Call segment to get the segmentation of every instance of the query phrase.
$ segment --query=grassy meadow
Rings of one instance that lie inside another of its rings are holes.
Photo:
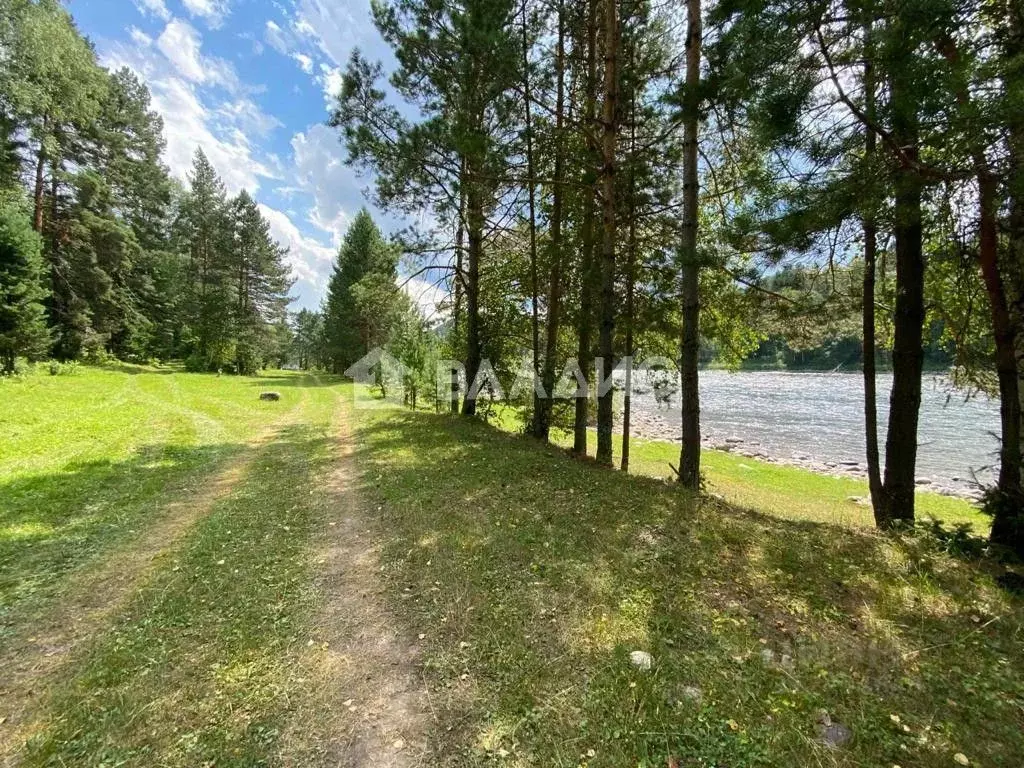
[[[869,511],[848,501],[863,485],[714,452],[705,457],[712,497],[696,498],[665,482],[674,446],[636,443],[633,476],[610,472],[487,424],[395,408],[352,410],[347,385],[330,376],[282,372],[246,379],[122,365],[0,381],[0,748],[0,763],[13,765],[294,766],[359,764],[358,732],[378,727],[363,701],[373,689],[390,690],[394,670],[370,651],[348,599],[371,605],[413,662],[423,749],[395,740],[389,766],[530,766],[1019,766],[1024,746],[1024,601],[996,587],[993,562],[955,558],[925,534],[896,540],[871,531]],[[322,587],[323,548],[346,519],[370,559],[360,565],[377,580]],[[923,512],[983,528],[985,522],[964,502],[921,494]],[[649,670],[630,663],[634,650],[651,654]],[[844,743],[830,747],[821,736],[829,723]],[[259,402],[265,388],[281,392],[279,403]],[[340,449],[341,431],[353,432],[351,450]],[[351,467],[341,488],[334,472]]]

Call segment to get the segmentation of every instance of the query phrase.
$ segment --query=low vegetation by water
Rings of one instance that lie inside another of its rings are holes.
[[[707,458],[714,497],[696,497],[665,481],[665,445],[634,445],[638,477],[612,472],[480,422],[403,409],[351,410],[348,386],[330,377],[283,373],[254,378],[188,374],[171,369],[82,367],[67,377],[36,376],[2,382],[4,428],[14,437],[0,459],[3,602],[0,744],[8,761],[28,765],[334,765],[378,730],[391,734],[378,748],[388,764],[557,766],[890,765],[949,766],[961,755],[973,765],[1011,766],[1023,751],[1024,603],[995,584],[993,566],[952,556],[929,534],[895,537],[874,533],[863,509],[845,501],[846,482],[712,452]],[[360,567],[378,581],[323,585],[324,549],[342,524],[350,526],[349,557],[373,558]],[[398,668],[410,703],[398,720],[373,702],[373,690],[395,690]],[[384,660],[364,636],[370,615],[385,617],[396,659]],[[949,520],[978,521],[961,501],[921,495]],[[323,625],[341,593],[373,611]],[[351,457],[338,449],[340,428],[355,432]],[[355,462],[341,488],[330,479],[344,462]],[[277,403],[257,399],[268,388],[281,393]]]

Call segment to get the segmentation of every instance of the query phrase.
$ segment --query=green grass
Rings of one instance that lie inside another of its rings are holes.
[[[17,735],[22,765],[239,766],[332,764],[322,747],[339,738],[325,693],[333,679],[318,656],[324,596],[317,584],[327,526],[338,514],[354,515],[370,549],[380,547],[384,603],[404,642],[420,646],[431,746],[427,765],[588,766],[756,766],[950,766],[958,752],[979,766],[1017,766],[1024,751],[1024,613],[1021,602],[994,586],[987,563],[956,560],[925,535],[899,539],[877,535],[845,498],[857,484],[715,453],[705,457],[713,490],[730,500],[698,499],[663,481],[673,446],[636,445],[633,467],[651,477],[605,471],[551,447],[471,421],[389,408],[355,412],[362,488],[343,514],[329,480],[338,458],[339,399],[350,391],[333,378],[281,373],[249,380],[152,369],[82,369],[75,375],[2,382],[0,465],[0,592],[4,607],[0,660],[14,660],[37,626],[66,615],[76,585],[107,584],[96,577],[127,552],[153,550],[105,613],[83,618],[91,633],[32,684],[29,721],[5,722],[6,691],[0,692],[0,748]],[[154,550],[153,530],[211,487],[220,488],[194,520]],[[821,708],[854,732],[850,743],[831,750],[817,742],[816,719]],[[646,673],[628,663],[633,649],[651,652],[654,666]],[[358,653],[343,661],[372,681],[389,670],[361,669]],[[281,403],[258,403],[261,387],[281,391]]]
[[[721,495],[729,503],[786,519],[815,521],[861,527],[874,527],[874,522],[870,506],[851,501],[852,497],[867,499],[869,491],[865,480],[829,476],[790,466],[765,462],[720,451],[704,450],[702,454],[702,471],[705,476],[707,491]],[[961,524],[969,526],[976,535],[987,535],[991,522],[975,505],[962,499],[919,490],[916,497],[916,514],[919,519],[935,518],[950,526]],[[679,445],[667,442],[633,439],[630,444],[631,473],[662,479],[674,478],[671,466],[679,465]],[[499,428],[512,432],[522,432],[522,418],[518,411],[507,408],[499,410],[492,422]],[[558,446],[572,447],[572,433],[555,429],[551,436]],[[621,436],[617,434],[613,441],[613,451],[617,467],[621,456]],[[596,435],[592,433],[588,444],[592,455],[596,445]]]
[[[410,637],[421,635],[434,715],[437,765],[589,766],[706,766],[950,766],[959,752],[977,766],[1017,766],[1024,751],[1024,656],[1022,603],[999,590],[981,568],[948,557],[926,536],[899,540],[818,520],[744,512],[717,500],[701,501],[662,481],[601,470],[560,450],[460,419],[415,412],[363,412],[359,455],[386,539],[386,579]],[[815,723],[822,708],[854,733],[851,742],[833,750],[818,742]],[[627,656],[632,650],[648,650],[655,660],[649,673],[633,668]],[[730,456],[710,464],[713,483],[735,471]],[[771,503],[782,505],[793,491],[783,486]],[[644,458],[652,467],[663,458],[654,450]]]
[[[315,605],[309,544],[326,511],[325,495],[317,490],[319,473],[331,459],[329,421],[334,392],[328,400],[308,406],[301,424],[290,427],[258,457],[244,481],[202,521],[97,643],[76,673],[53,691],[49,723],[32,739],[24,765],[78,764],[83,765],[250,766],[274,763],[294,705],[304,686],[300,655],[310,638],[308,630]]]
[[[4,445],[0,476],[0,509],[7,638],[17,643],[33,633],[36,622],[64,612],[65,585],[75,578],[88,585],[109,557],[145,543],[152,526],[171,504],[190,498],[235,457],[249,460],[208,509],[138,575],[127,596],[57,672],[34,683],[32,721],[1,725],[20,729],[0,736],[29,742],[18,750],[23,765],[259,765],[281,760],[282,740],[305,687],[301,651],[305,649],[317,598],[312,587],[314,534],[328,513],[328,494],[320,480],[334,456],[334,423],[342,390],[334,378],[284,374],[248,379],[138,370],[81,369],[75,376],[3,382],[3,397],[19,407],[3,411],[15,441]],[[256,399],[261,387],[281,391],[281,403],[263,404]],[[272,441],[253,445],[253,437],[272,428],[281,429]],[[0,637],[0,656],[22,647],[5,648]]]
[[[0,638],[28,612],[39,612],[75,571],[102,562],[106,555],[136,535],[154,514],[244,450],[244,441],[301,400],[303,389],[283,389],[282,402],[271,405],[256,401],[257,386],[280,387],[282,378],[246,379],[176,374],[171,370],[124,366],[117,369],[81,368],[73,376],[40,376],[0,381],[0,433],[6,437],[0,443]]]

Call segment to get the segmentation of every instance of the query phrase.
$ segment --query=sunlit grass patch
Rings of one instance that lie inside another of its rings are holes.
[[[200,521],[161,570],[152,577],[90,651],[83,665],[51,690],[43,724],[29,743],[24,764],[247,765],[266,764],[276,759],[280,738],[303,687],[299,656],[309,642],[309,615],[313,611],[311,537],[325,512],[326,497],[318,478],[332,457],[329,429],[337,401],[334,389],[313,391],[294,425],[284,428],[279,439],[262,448],[237,486]]]
[[[194,489],[233,456],[244,450],[244,442],[297,404],[302,394],[294,389],[276,409],[261,407],[256,399],[255,379],[188,374],[136,366],[130,370],[81,367],[74,377],[33,376],[2,382],[4,405],[0,417],[0,533],[0,566],[0,638],[22,620],[18,617],[41,609],[72,572],[93,563],[102,563],[104,555],[135,536],[167,504]]]
[[[752,513],[722,501],[701,500],[657,479],[605,471],[551,448],[460,418],[394,410],[362,415],[360,460],[386,539],[383,576],[411,637],[427,631],[424,663],[441,728],[435,746],[438,766],[474,765],[497,760],[548,766],[599,766],[732,765],[949,765],[959,751],[979,765],[1011,765],[1024,750],[1020,714],[1024,693],[1021,603],[996,587],[983,569],[951,557],[927,536],[893,540],[831,514],[833,479],[812,476],[806,488],[827,493],[820,510],[809,495],[787,513],[772,507],[801,489],[770,488],[768,509],[756,503],[757,483],[744,486]],[[853,734],[842,747],[829,747],[820,740],[823,712]],[[650,652],[651,670],[635,667],[630,652]],[[398,460],[391,447],[397,439],[407,448]]]

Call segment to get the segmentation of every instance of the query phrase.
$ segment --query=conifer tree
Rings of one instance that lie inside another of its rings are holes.
[[[395,284],[397,261],[394,250],[385,240],[369,212],[364,208],[356,216],[345,235],[329,283],[323,311],[327,351],[333,371],[340,373],[376,346],[380,346],[386,339],[397,291]]]
[[[21,355],[35,360],[46,355],[50,342],[43,302],[46,296],[40,238],[33,230],[29,213],[24,206],[15,201],[0,200],[0,369],[7,374],[14,371],[16,358]]]

